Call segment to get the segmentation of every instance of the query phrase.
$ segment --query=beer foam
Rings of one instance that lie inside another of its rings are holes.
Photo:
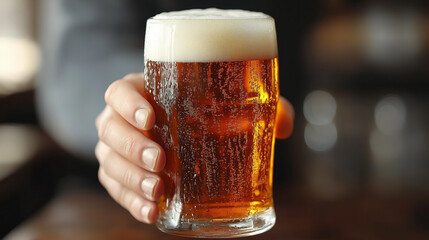
[[[196,9],[162,13],[150,18],[147,22],[145,44],[145,59],[155,61],[188,62],[236,61],[241,60],[266,59],[277,57],[277,43],[275,25],[274,19],[264,13],[241,10],[225,10],[210,8],[212,9]]]

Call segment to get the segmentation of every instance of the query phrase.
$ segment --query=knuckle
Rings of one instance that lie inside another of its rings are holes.
[[[112,117],[106,117],[102,120],[100,120],[99,125],[98,131],[98,135],[99,139],[104,140],[109,134],[111,126],[112,121]]]
[[[119,188],[116,196],[116,199],[119,203],[124,204],[126,199],[126,192],[124,188]]]
[[[140,78],[141,76],[141,74],[136,72],[132,72],[134,73],[130,73],[125,76],[124,79],[135,78]]]
[[[95,125],[98,131],[101,122],[102,120],[102,115],[101,114],[97,116],[95,120]]]
[[[118,195],[117,200],[122,206],[128,209],[129,209],[130,205],[130,203],[132,200],[132,196],[130,196],[130,193],[126,188],[122,187],[118,190]]]
[[[117,92],[121,85],[121,80],[117,80],[110,84],[105,93],[104,99],[105,97],[105,102],[107,103],[111,101],[114,94]]]
[[[109,158],[110,152],[111,150],[99,141],[96,146],[95,149],[95,155],[101,167],[102,166],[103,166],[107,158],[108,160]]]
[[[96,146],[94,151],[95,153],[96,158],[97,158],[101,165],[102,152],[101,145],[99,141]]]
[[[109,111],[109,107],[107,105],[100,114],[99,113],[95,120],[95,125],[97,130],[98,130],[101,123],[106,115],[108,115]]]
[[[127,170],[126,169],[123,173],[123,175],[122,179],[123,183],[127,186],[131,185],[133,177],[131,171]]]
[[[133,137],[131,136],[127,136],[129,137],[124,138],[123,146],[123,150],[126,157],[127,156],[131,157],[133,154],[134,150],[137,146],[138,145],[138,141]]]
[[[136,177],[131,169],[127,169],[123,172],[122,176],[122,180],[124,185],[132,188],[136,188],[133,186],[135,186],[137,181],[136,182]]]
[[[103,172],[101,171],[103,171],[101,167],[100,166],[98,172],[97,176],[100,183],[105,187]]]

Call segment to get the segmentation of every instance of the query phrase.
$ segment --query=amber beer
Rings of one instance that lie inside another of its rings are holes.
[[[265,14],[238,10],[205,9],[166,13],[158,15],[148,20],[145,47],[145,85],[143,96],[154,106],[156,121],[154,128],[146,134],[160,144],[166,152],[167,164],[161,175],[165,183],[165,192],[159,203],[160,216],[156,225],[164,232],[187,236],[212,237],[226,237],[247,236],[263,232],[271,228],[275,222],[272,195],[273,162],[275,117],[279,93],[278,84],[278,64],[276,38],[273,19]]]

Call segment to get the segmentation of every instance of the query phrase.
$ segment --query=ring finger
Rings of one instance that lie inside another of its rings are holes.
[[[100,164],[106,174],[127,188],[143,196],[147,199],[153,201],[158,200],[162,194],[164,189],[164,185],[161,178],[155,174],[147,171],[131,163],[112,150],[104,143],[100,141],[97,145],[95,150],[97,157],[100,161]]]

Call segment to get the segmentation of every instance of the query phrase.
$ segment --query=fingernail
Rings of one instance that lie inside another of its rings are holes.
[[[144,221],[147,223],[150,223],[149,218],[149,216],[151,209],[149,206],[143,206],[141,212],[143,220]]]
[[[154,193],[154,189],[158,181],[156,178],[147,178],[143,180],[142,183],[141,187],[147,199],[148,198],[150,200],[154,200],[153,193]]]
[[[135,112],[135,119],[138,125],[144,130],[147,124],[149,111],[145,109],[140,109]]]
[[[142,160],[144,164],[148,170],[154,170],[156,165],[159,153],[159,150],[155,148],[148,148],[144,150],[142,154]]]

